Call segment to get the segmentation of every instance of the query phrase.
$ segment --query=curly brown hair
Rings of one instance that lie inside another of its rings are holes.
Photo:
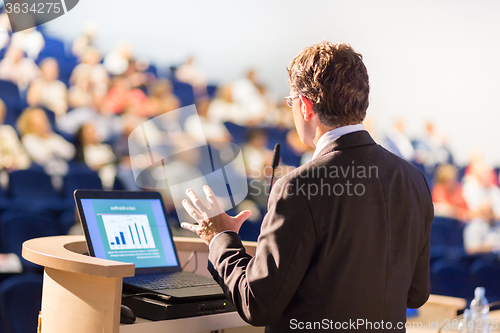
[[[302,94],[312,102],[314,110],[322,123],[328,126],[336,127],[361,123],[364,120],[369,103],[369,79],[367,70],[362,60],[362,55],[355,52],[349,44],[335,43],[325,41],[304,49],[298,54],[287,68],[290,88],[298,94]]]

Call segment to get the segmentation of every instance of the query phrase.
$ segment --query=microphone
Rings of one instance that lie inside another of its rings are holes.
[[[280,159],[280,145],[281,144],[277,143],[274,148],[274,152],[272,164],[272,174],[269,192],[270,195],[272,189],[275,171],[276,168],[278,167]]]

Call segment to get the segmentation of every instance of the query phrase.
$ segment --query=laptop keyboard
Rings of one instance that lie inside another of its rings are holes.
[[[143,287],[144,288],[155,290],[168,289],[177,289],[189,287],[206,286],[213,286],[218,285],[212,278],[191,273],[185,272],[176,273],[165,276],[164,275],[155,277],[137,277],[127,278],[126,281],[127,283]]]

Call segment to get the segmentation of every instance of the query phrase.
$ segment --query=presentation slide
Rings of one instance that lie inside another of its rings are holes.
[[[90,200],[84,199],[82,203],[96,257],[134,263],[138,268],[147,267],[177,266],[177,262],[160,201],[156,200],[132,200],[94,199]]]

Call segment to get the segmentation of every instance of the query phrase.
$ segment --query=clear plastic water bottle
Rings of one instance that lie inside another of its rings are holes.
[[[485,297],[485,291],[484,287],[477,287],[475,290],[475,297],[472,301],[470,305],[471,315],[472,322],[475,329],[474,332],[489,332],[487,317],[488,319],[489,308],[487,299]]]
[[[463,315],[463,317],[458,326],[458,332],[461,333],[467,333],[471,332],[470,326],[469,325],[471,324],[472,314],[470,309],[465,309]]]

